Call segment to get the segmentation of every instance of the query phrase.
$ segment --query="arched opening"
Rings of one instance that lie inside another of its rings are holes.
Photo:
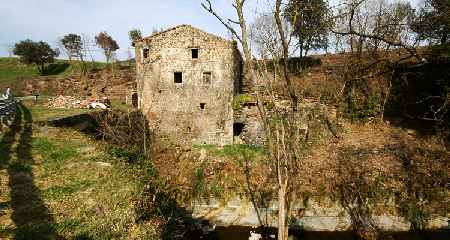
[[[133,108],[137,108],[138,106],[138,95],[137,93],[133,93],[132,96],[132,104]]]

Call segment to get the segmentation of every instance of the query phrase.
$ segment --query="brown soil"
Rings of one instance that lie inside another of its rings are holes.
[[[20,92],[17,94],[25,96],[37,94],[42,95],[69,95],[74,96],[99,98],[105,96],[111,99],[117,99],[124,100],[130,89],[132,88],[135,81],[135,71],[134,67],[124,66],[120,66],[113,70],[109,69],[105,69],[97,71],[92,71],[85,76],[82,76],[78,74],[63,76],[45,76],[22,79],[20,82]]]

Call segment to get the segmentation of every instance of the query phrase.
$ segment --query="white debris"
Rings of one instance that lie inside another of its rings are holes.
[[[262,235],[254,232],[252,231],[251,230],[249,240],[258,240],[262,239]]]

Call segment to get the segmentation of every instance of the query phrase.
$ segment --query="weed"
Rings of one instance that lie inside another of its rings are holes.
[[[92,181],[86,180],[78,180],[80,181],[75,181],[70,184],[71,185],[57,186],[53,186],[43,190],[42,193],[45,197],[47,199],[56,199],[64,197],[76,192],[81,191],[88,188],[94,184]]]
[[[74,147],[69,145],[56,144],[52,142],[45,138],[35,138],[32,143],[33,147],[37,152],[39,154],[44,158],[44,165],[48,167],[54,167],[58,168],[63,162],[69,159],[75,158],[78,154]]]
[[[108,149],[108,153],[112,156],[126,161],[128,163],[134,163],[138,161],[139,155],[139,150],[134,148],[128,149],[123,148],[115,146],[110,146]]]
[[[206,162],[202,163],[200,167],[196,169],[195,174],[193,181],[193,192],[194,198],[203,197],[207,196],[208,190],[204,172],[205,170],[205,163]]]
[[[63,235],[63,234],[72,232],[76,232],[76,230],[82,228],[82,221],[78,219],[65,219],[65,220],[57,224],[56,228],[58,233],[59,234]]]

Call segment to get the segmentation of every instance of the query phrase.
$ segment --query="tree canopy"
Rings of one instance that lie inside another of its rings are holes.
[[[327,21],[328,7],[327,2],[323,0],[289,0],[289,1],[284,11],[284,15],[293,28],[293,34],[298,40],[298,46],[300,53],[300,57],[306,56],[309,50],[319,50],[327,47],[328,43],[329,22]]]
[[[119,46],[115,40],[106,32],[100,32],[95,38],[96,43],[99,47],[103,49],[104,54],[106,58],[108,64],[115,51],[119,49]]]
[[[15,44],[15,47],[13,51],[15,55],[20,56],[21,61],[26,64],[36,64],[37,67],[40,74],[43,75],[45,72],[45,64],[53,62],[55,57],[59,56],[59,51],[50,47],[48,43],[41,41],[37,42],[27,39]]]
[[[140,30],[138,29],[134,29],[130,30],[128,34],[129,36],[130,41],[132,42],[132,46],[134,46],[134,43],[139,40],[142,39],[142,34]]]
[[[83,45],[82,40],[80,35],[74,34],[71,33],[64,36],[63,37],[60,41],[63,46],[67,52],[70,60],[73,57],[82,57],[82,53]]]

